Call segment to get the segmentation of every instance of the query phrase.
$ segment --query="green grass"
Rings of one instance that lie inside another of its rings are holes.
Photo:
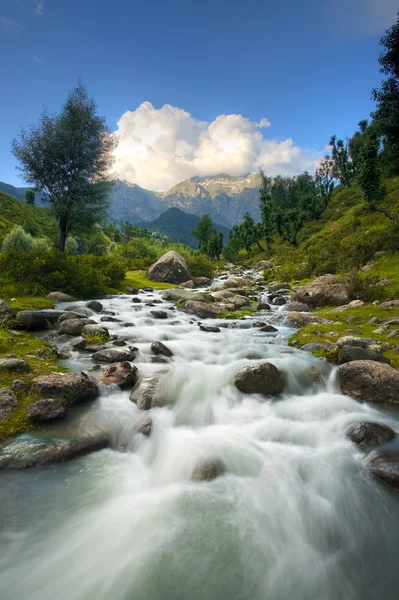
[[[47,237],[52,240],[57,232],[57,226],[54,218],[48,209],[30,205],[0,191],[0,244],[5,235],[11,231],[15,225],[20,225],[37,237]]]
[[[168,289],[176,287],[176,285],[172,284],[151,281],[146,277],[144,272],[138,270],[136,271],[128,271],[122,285],[120,289],[122,291],[126,291],[126,286],[129,285],[132,289],[147,287],[151,287],[155,289]]]
[[[44,341],[30,334],[23,332],[16,332],[10,331],[4,328],[0,328],[0,358],[4,358],[8,354],[14,354],[19,358],[25,359],[29,364],[32,369],[28,372],[0,372],[0,387],[11,388],[12,382],[16,379],[21,380],[28,384],[36,377],[54,372],[65,372],[68,370],[59,365],[58,361],[52,350],[51,346]],[[15,391],[18,401],[18,406],[8,421],[0,421],[0,440],[22,433],[38,426],[30,418],[26,416],[26,411],[29,406],[39,398],[28,390]],[[28,355],[35,355],[37,351],[41,351],[45,354],[39,359],[25,357]]]
[[[88,345],[102,345],[106,343],[110,340],[110,335],[105,333],[101,334],[102,333],[99,333],[95,334],[83,334],[83,336],[86,341]]]
[[[23,297],[14,299],[10,298],[6,298],[6,300],[13,309],[17,311],[28,310],[35,310],[54,309],[54,302],[46,298],[40,297]]]

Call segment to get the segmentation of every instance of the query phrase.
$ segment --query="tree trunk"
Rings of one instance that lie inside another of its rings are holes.
[[[66,219],[61,219],[59,223],[60,235],[59,244],[59,248],[61,252],[65,252],[65,246],[68,233],[67,230],[67,223]]]

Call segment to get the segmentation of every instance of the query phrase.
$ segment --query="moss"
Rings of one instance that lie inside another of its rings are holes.
[[[46,298],[40,297],[24,297],[15,299],[7,298],[6,300],[14,310],[18,311],[27,310],[37,310],[50,309],[54,308],[54,302]]]
[[[155,289],[167,289],[177,287],[173,284],[166,283],[160,282],[155,282],[148,279],[143,271],[128,271],[122,285],[120,287],[120,291],[126,291],[126,286],[128,285],[134,289],[136,288],[151,287]]]
[[[0,387],[10,388],[14,379],[23,380],[28,386],[35,377],[55,372],[67,372],[65,368],[60,365],[50,345],[46,342],[28,333],[10,331],[0,328],[0,358],[4,358],[8,354],[14,354],[19,358],[25,359],[32,369],[28,372],[0,372]],[[17,391],[18,406],[8,421],[0,421],[0,440],[25,432],[33,427],[37,428],[37,424],[26,416],[26,409],[39,398],[28,389]],[[44,355],[37,358],[27,358],[27,355],[34,355],[39,351]]]

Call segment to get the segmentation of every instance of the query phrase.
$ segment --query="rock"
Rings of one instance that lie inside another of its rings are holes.
[[[164,300],[170,300],[174,301],[179,300],[194,300],[202,302],[214,302],[215,298],[211,294],[207,292],[202,292],[194,291],[178,288],[174,288],[167,290],[161,295]]]
[[[270,311],[270,306],[269,304],[264,302],[260,302],[259,304],[258,302],[257,309],[258,311],[267,310],[265,311]]]
[[[150,311],[150,312],[154,319],[166,319],[168,318],[168,314],[165,311],[161,310],[154,310]]]
[[[380,306],[382,308],[395,308],[399,306],[399,299],[395,299],[393,300],[389,300],[381,303]]]
[[[115,317],[111,316],[103,316],[105,317],[101,317],[100,320],[102,322],[121,322],[121,320]]]
[[[285,305],[282,310],[284,311],[297,312],[308,312],[310,311],[310,307],[308,305],[301,302],[292,302]]]
[[[15,312],[13,308],[3,300],[0,300],[0,326],[6,323],[11,320],[15,318]]]
[[[215,326],[209,326],[202,324],[200,324],[199,327],[200,330],[204,332],[218,333],[220,332],[220,328]]]
[[[374,264],[367,264],[362,267],[361,268],[362,271],[365,272],[371,271],[374,267]]]
[[[186,262],[182,256],[177,252],[172,250],[166,253],[156,262],[149,268],[146,274],[147,278],[153,281],[181,284],[191,279]]]
[[[390,427],[376,423],[370,422],[363,422],[352,426],[347,433],[348,438],[365,452],[368,452],[377,446],[394,439],[396,435],[394,431]]]
[[[27,385],[24,381],[16,379],[12,383],[12,389],[14,392],[24,390],[28,388],[28,383]]]
[[[391,364],[391,362],[388,358],[383,356],[379,353],[366,348],[361,347],[357,346],[345,345],[341,350],[339,354],[338,360],[338,364],[344,364],[352,361],[361,360],[370,360],[384,363]]]
[[[277,296],[272,300],[272,304],[275,306],[282,306],[286,304],[287,302],[287,301],[284,297],[280,296]]]
[[[194,289],[195,285],[193,280],[189,280],[181,284],[181,287],[185,289]]]
[[[218,302],[223,302],[223,301],[233,297],[235,295],[232,291],[228,290],[221,290],[214,293],[214,299]]]
[[[141,303],[141,299],[137,297],[133,297],[132,300],[132,302],[137,304],[140,303]]]
[[[70,373],[60,374],[52,373],[52,374],[40,376],[32,380],[31,388],[33,392],[44,398],[65,400],[67,406],[69,406],[83,402],[94,400],[98,397],[98,387],[96,383],[85,374]]]
[[[104,384],[116,384],[122,389],[127,387],[131,387],[136,384],[138,376],[138,371],[136,366],[132,365],[129,362],[125,361],[111,364],[108,366],[102,368],[102,376],[101,378]]]
[[[149,418],[145,420],[140,427],[139,431],[144,435],[148,437],[149,436],[151,435],[152,429],[152,425],[153,423],[151,418]]]
[[[192,479],[195,481],[209,481],[214,480],[218,476],[224,473],[226,469],[222,462],[218,460],[207,460],[196,466],[192,474]]]
[[[278,332],[278,329],[272,325],[265,325],[259,329],[260,332],[271,333]]]
[[[27,408],[26,414],[35,421],[46,421],[58,419],[65,417],[68,411],[68,405],[61,399],[45,398],[34,403]]]
[[[83,330],[86,325],[95,325],[95,322],[93,320],[85,318],[81,318],[77,319],[68,319],[61,322],[58,332],[60,335],[65,334],[72,336],[80,336]]]
[[[339,348],[343,348],[345,346],[355,346],[365,348],[367,347],[367,339],[351,336],[346,336],[339,338],[337,341],[337,345]]]
[[[371,451],[366,457],[366,465],[369,472],[379,479],[392,486],[395,490],[399,491],[399,451],[396,442],[390,442],[392,443],[377,448]]]
[[[250,300],[246,297],[242,295],[234,295],[229,299],[229,303],[233,304],[233,305],[236,310],[241,308],[245,306],[249,306],[250,304]]]
[[[69,295],[62,292],[56,291],[52,292],[47,295],[47,299],[48,299],[56,303],[71,302],[75,300]]]
[[[4,358],[0,360],[0,372],[5,371],[12,371],[25,372],[30,371],[30,365],[25,360],[17,358]]]
[[[220,313],[223,312],[223,308],[208,303],[190,300],[185,302],[182,308],[183,311],[192,314],[194,314],[203,319],[208,318],[217,318]]]
[[[193,282],[196,288],[201,287],[206,287],[210,285],[211,283],[211,279],[206,277],[195,277],[194,279],[193,277]]]
[[[156,355],[162,355],[168,357],[174,356],[173,355],[173,353],[166,345],[159,341],[158,341],[151,343],[151,351]]]
[[[399,405],[399,371],[388,365],[379,362],[367,360],[359,360],[346,363],[340,366],[337,371],[337,376],[341,387],[342,393],[353,397],[362,401]]]
[[[253,365],[249,365],[242,368],[237,372],[234,381],[235,386],[241,391],[245,393],[256,393],[268,395],[275,395],[283,392],[286,384],[286,378],[284,374],[272,364],[267,362],[264,362]]]
[[[162,395],[159,384],[160,382],[160,376],[156,377],[153,377],[142,379],[135,387],[130,394],[130,400],[135,403],[140,410],[149,410],[154,407],[160,406],[164,406],[165,402],[165,399]]]
[[[92,336],[109,337],[109,333],[108,329],[98,324],[86,324],[81,331],[81,335],[84,336]]]
[[[317,278],[312,282],[299,289],[293,296],[293,301],[305,303],[312,307],[316,307],[328,305],[338,306],[348,304],[349,300],[349,293],[347,284],[341,279],[332,275],[328,274]]]
[[[9,468],[21,469],[45,465],[50,463],[59,462],[75,458],[91,452],[100,450],[109,446],[110,440],[108,434],[101,432],[97,432],[83,437],[72,439],[45,439],[35,438],[26,434],[16,437],[9,443],[3,447],[0,453],[0,469]]]
[[[223,285],[225,289],[238,288],[244,288],[251,284],[251,280],[245,278],[239,277],[237,278],[230,278],[225,281]]]
[[[388,339],[391,339],[397,337],[399,334],[399,329],[398,329],[391,331],[387,336]]]
[[[55,326],[58,320],[65,311],[55,310],[25,310],[17,313],[16,318],[21,327],[29,331],[38,331],[48,329]]]
[[[260,321],[253,321],[252,323],[252,327],[254,328],[258,328],[265,327],[267,325],[266,322]]]
[[[58,328],[63,321],[67,320],[78,319],[83,319],[88,317],[84,314],[73,311],[67,311],[60,316],[57,323]]]
[[[393,284],[395,282],[391,279],[384,279],[379,281],[374,285],[381,287],[385,287]]]
[[[98,351],[93,354],[92,359],[93,361],[101,363],[112,363],[129,361],[133,361],[135,358],[135,352],[129,348],[122,348],[115,347],[111,348],[105,348]]]
[[[103,308],[103,305],[98,301],[95,300],[88,302],[86,305],[89,309],[97,313],[98,313],[102,312]]]
[[[300,349],[309,352],[320,351],[320,350],[328,352],[332,348],[324,344],[312,343],[308,343],[303,345]]]
[[[273,268],[273,264],[269,261],[260,261],[255,265],[255,269],[259,270],[262,269],[266,270],[271,269]]]
[[[8,420],[11,416],[17,406],[17,399],[13,391],[7,388],[0,388],[0,420]]]
[[[295,312],[288,312],[286,321],[287,325],[295,327],[304,327],[310,324],[332,324],[335,322],[325,318],[307,314]]]
[[[376,260],[380,258],[386,254],[386,252],[384,251],[378,251],[374,254],[373,258]]]
[[[267,285],[268,291],[270,293],[274,293],[278,291],[279,290],[283,289],[287,290],[291,290],[291,286],[287,283],[283,283],[275,282]]]

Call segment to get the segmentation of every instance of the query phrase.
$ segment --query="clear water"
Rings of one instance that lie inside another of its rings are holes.
[[[339,394],[334,383],[334,374],[324,367],[322,379],[314,384],[311,374],[321,364],[307,354],[288,348],[283,340],[289,331],[282,329],[276,338],[249,327],[223,328],[220,333],[200,332],[197,319],[172,310],[172,304],[165,304],[172,318],[165,321],[152,319],[149,311],[158,308],[132,304],[130,296],[104,300],[104,307],[136,326],[124,329],[119,323],[106,324],[111,330],[132,341],[140,349],[135,363],[145,377],[166,369],[160,390],[169,402],[167,407],[152,409],[153,431],[148,439],[138,429],[148,415],[129,401],[129,391],[105,390],[99,400],[78,415],[79,428],[103,427],[112,433],[113,447],[67,463],[44,468],[0,473],[0,600],[368,600],[397,598],[399,514],[397,495],[368,475],[362,465],[362,456],[344,436],[348,426],[360,420],[379,420],[399,429],[395,418]],[[279,401],[241,394],[233,385],[234,374],[242,366],[265,358],[286,372],[289,383],[287,393]],[[228,472],[211,482],[192,482],[192,470],[202,461],[215,458],[223,461]],[[162,340],[175,352],[171,365],[150,364],[150,342]],[[75,371],[91,367],[91,360],[80,353],[75,353],[67,362]]]

